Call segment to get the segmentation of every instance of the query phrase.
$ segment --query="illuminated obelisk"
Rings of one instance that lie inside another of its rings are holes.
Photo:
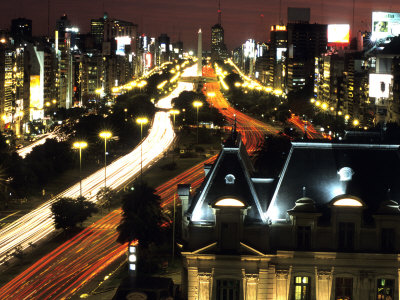
[[[198,76],[202,76],[202,34],[201,27],[198,32],[198,41],[197,58],[198,58],[197,65],[198,66],[197,73]]]

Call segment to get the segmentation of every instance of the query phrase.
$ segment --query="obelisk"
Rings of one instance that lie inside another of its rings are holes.
[[[197,73],[198,76],[202,76],[202,34],[201,27],[198,32],[198,41],[197,58],[198,58],[197,65],[198,66]]]

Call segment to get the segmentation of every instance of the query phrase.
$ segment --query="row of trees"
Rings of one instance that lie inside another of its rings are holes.
[[[61,198],[52,204],[51,209],[56,229],[62,229],[66,232],[74,232],[77,228],[81,227],[83,222],[93,214],[97,212],[99,208],[109,208],[113,205],[121,203],[123,212],[121,222],[117,228],[118,234],[118,242],[122,243],[131,242],[136,240],[140,241],[141,254],[144,262],[138,267],[143,268],[149,258],[150,250],[154,245],[159,245],[165,242],[170,236],[170,221],[171,217],[164,213],[161,207],[161,198],[155,194],[155,190],[144,182],[138,182],[126,192],[117,193],[109,188],[104,188],[99,191],[97,195],[97,205],[83,197],[74,198]]]
[[[197,121],[197,109],[193,105],[193,101],[199,101],[203,104],[198,111],[198,118],[200,122],[212,123],[217,126],[221,126],[221,127],[225,125],[225,121],[223,117],[215,107],[209,106],[203,93],[199,93],[191,91],[183,91],[180,95],[172,100],[172,104],[176,109],[180,110],[180,114],[176,116],[175,122],[177,126],[190,125],[196,125]]]

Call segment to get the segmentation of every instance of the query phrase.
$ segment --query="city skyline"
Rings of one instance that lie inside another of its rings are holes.
[[[166,3],[160,0],[142,1],[130,1],[122,0],[97,2],[93,0],[79,1],[75,0],[69,1],[61,0],[56,2],[50,0],[49,28],[51,33],[54,29],[56,20],[62,15],[66,13],[73,24],[79,27],[82,33],[89,32],[90,20],[98,18],[106,12],[113,18],[129,21],[139,25],[139,32],[158,37],[160,33],[166,33],[170,36],[172,41],[182,40],[186,50],[193,49],[197,46],[197,32],[200,27],[204,32],[203,44],[205,49],[209,49],[210,27],[217,23],[217,16],[218,0],[211,0],[187,4],[184,0],[173,0]],[[351,1],[338,0],[333,3],[325,0],[315,3],[310,0],[302,2],[298,1],[282,0],[282,2],[269,0],[262,3],[255,0],[249,0],[245,7],[240,0],[232,0],[228,3],[221,0],[222,24],[225,30],[225,40],[229,50],[239,46],[245,39],[252,38],[258,41],[267,41],[269,37],[269,30],[270,26],[278,23],[280,18],[285,25],[287,21],[287,7],[311,7],[311,23],[346,23],[352,25],[353,7]],[[47,35],[48,25],[48,1],[37,2],[32,0],[19,0],[16,6],[14,2],[4,1],[0,6],[0,29],[8,29],[13,18],[24,17],[33,20],[33,35]],[[371,11],[383,11],[400,12],[400,4],[395,4],[392,0],[376,3],[370,0],[357,0],[355,4],[355,30],[371,30]]]

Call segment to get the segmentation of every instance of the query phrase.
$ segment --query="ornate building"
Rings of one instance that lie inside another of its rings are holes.
[[[399,264],[398,260],[400,223],[399,196],[400,162],[398,145],[312,143],[294,142],[279,179],[254,177],[253,167],[239,136],[235,132],[225,145],[212,168],[205,168],[207,174],[202,186],[191,196],[189,185],[180,185],[177,190],[182,202],[183,218],[183,290],[187,299],[316,299],[320,300],[343,299],[399,299]]]

